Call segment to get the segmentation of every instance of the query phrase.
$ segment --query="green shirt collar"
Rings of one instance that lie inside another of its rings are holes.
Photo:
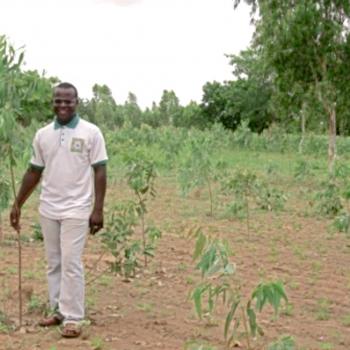
[[[69,123],[64,125],[60,124],[57,118],[58,117],[55,117],[54,124],[54,128],[55,130],[64,126],[68,127],[69,128],[74,129],[78,124],[80,119],[78,114],[77,113]]]

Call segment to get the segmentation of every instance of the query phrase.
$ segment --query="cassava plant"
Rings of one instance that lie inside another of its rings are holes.
[[[102,242],[107,250],[113,255],[114,259],[110,266],[112,271],[124,274],[127,277],[135,275],[135,270],[138,265],[136,257],[137,252],[140,251],[140,245],[139,241],[135,241],[133,237],[135,232],[135,228],[137,224],[137,214],[134,202],[124,202],[126,203],[119,204],[114,207],[108,219],[105,231],[101,235]]]
[[[110,265],[112,272],[117,272],[127,277],[134,277],[137,268],[141,267],[139,256],[140,254],[144,255],[144,251],[142,248],[142,242],[135,237],[139,219],[138,212],[138,204],[132,201],[117,204],[112,210],[107,222],[106,228],[101,235],[102,242],[106,249],[111,253],[115,260]],[[149,256],[153,255],[156,240],[160,237],[160,231],[154,227],[147,227],[146,229],[147,239],[146,250]]]
[[[283,209],[287,198],[283,192],[273,187],[266,182],[262,180],[253,172],[246,170],[238,170],[221,179],[222,192],[228,196],[233,195],[233,201],[229,204],[229,208],[232,213],[240,217],[246,218],[246,224],[248,236],[250,238],[250,226],[252,207],[253,204],[260,209],[270,211]]]
[[[340,190],[341,202],[342,210],[338,213],[334,219],[333,224],[333,225],[338,232],[342,232],[346,234],[347,237],[350,237],[350,194],[349,185],[346,181],[343,185],[344,190]]]
[[[278,281],[264,283],[260,283],[253,291],[248,299],[244,299],[241,294],[240,289],[233,280],[233,276],[236,270],[234,263],[230,261],[231,251],[227,242],[218,238],[213,238],[204,234],[201,228],[191,229],[188,236],[196,240],[193,256],[193,260],[197,262],[196,269],[201,271],[202,280],[198,285],[194,287],[190,294],[190,298],[193,300],[197,316],[202,319],[204,315],[211,321],[217,304],[221,299],[227,311],[224,328],[224,334],[228,347],[234,344],[234,341],[240,337],[244,338],[248,350],[253,349],[253,342],[256,336],[265,334],[257,319],[257,314],[261,312],[267,304],[272,306],[277,317],[282,301],[288,302],[288,300],[282,283]]]
[[[21,100],[27,92],[18,88],[16,82],[20,73],[20,69],[24,56],[24,52],[18,52],[9,44],[4,36],[0,36],[0,127],[0,150],[1,164],[7,164],[7,169],[4,173],[9,174],[10,182],[2,178],[0,187],[5,190],[0,192],[1,210],[5,207],[9,200],[9,182],[13,194],[15,206],[16,204],[16,193],[14,168],[16,164],[16,159],[14,151],[14,147],[17,138],[16,127],[16,116],[20,114],[20,104]],[[19,302],[19,327],[22,327],[22,260],[21,233],[20,228],[17,228],[18,258],[18,280]]]
[[[214,184],[222,174],[226,167],[226,163],[215,158],[213,153],[215,149],[213,146],[211,138],[205,135],[201,137],[189,139],[182,152],[180,162],[178,178],[182,193],[186,194],[192,189],[197,188],[206,187],[208,191],[210,206],[210,215],[213,216],[214,204],[214,193],[213,188]]]
[[[321,189],[315,193],[314,198],[316,203],[315,208],[317,213],[323,216],[333,218],[340,213],[343,208],[342,200],[341,195],[341,189],[338,180],[332,175],[328,180],[321,182]]]
[[[257,182],[257,178],[256,174],[246,170],[238,170],[222,180],[222,189],[225,194],[233,194],[234,198],[233,205],[235,213],[243,212],[245,216],[246,220],[246,224],[248,237],[250,237],[250,218],[251,206],[250,202],[255,195],[255,191]]]
[[[156,240],[161,237],[161,232],[155,226],[149,226],[146,224],[147,202],[151,199],[155,198],[156,194],[155,186],[156,172],[155,166],[153,162],[143,158],[136,158],[128,160],[128,168],[126,176],[128,185],[132,189],[136,196],[135,205],[136,212],[140,221],[142,240],[142,253],[144,256],[144,264],[147,268],[147,257],[153,257],[154,253],[154,247]]]

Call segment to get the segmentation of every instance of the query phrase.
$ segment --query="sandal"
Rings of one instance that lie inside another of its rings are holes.
[[[45,318],[39,321],[39,323],[38,323],[40,327],[47,327],[60,325],[62,322],[62,318],[58,315],[54,315],[47,318]]]
[[[79,324],[70,322],[70,323],[68,322],[63,325],[61,332],[62,337],[69,338],[75,338],[80,336],[81,332],[81,327]]]

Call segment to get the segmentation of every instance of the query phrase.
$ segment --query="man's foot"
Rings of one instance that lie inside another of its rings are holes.
[[[61,332],[62,337],[69,338],[75,338],[80,336],[81,332],[81,326],[77,323],[68,322],[63,325]]]
[[[62,322],[62,318],[58,315],[53,315],[51,316],[43,319],[39,321],[39,326],[44,327],[48,327],[60,325]]]

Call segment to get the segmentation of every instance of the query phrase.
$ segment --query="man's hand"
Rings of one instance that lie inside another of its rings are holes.
[[[101,210],[96,210],[94,209],[91,215],[89,220],[90,234],[94,235],[96,233],[102,228],[103,228],[103,211]]]
[[[18,232],[19,232],[20,228],[20,223],[21,211],[18,205],[14,204],[10,213],[10,223],[13,228]]]

